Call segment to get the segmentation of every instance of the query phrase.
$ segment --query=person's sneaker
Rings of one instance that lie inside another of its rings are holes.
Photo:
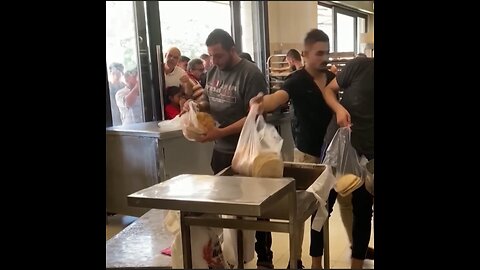
[[[297,268],[295,269],[303,269],[306,267],[304,267],[302,262],[301,260],[297,260]],[[287,266],[286,269],[290,269],[290,261],[289,261]]]
[[[260,262],[257,261],[257,269],[274,269],[274,265],[272,263]]]
[[[365,259],[372,260],[374,260],[374,249],[370,247],[368,247],[367,250]],[[352,248],[351,246],[350,248]]]
[[[366,254],[366,259],[370,260],[374,260],[374,249],[370,247],[368,247]]]

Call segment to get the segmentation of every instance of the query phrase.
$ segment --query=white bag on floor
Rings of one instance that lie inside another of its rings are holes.
[[[315,196],[318,201],[320,205],[319,206],[311,227],[314,230],[320,232],[320,231],[328,216],[328,212],[326,208],[326,203],[327,203],[330,191],[335,184],[337,179],[333,173],[331,166],[327,165],[325,169],[322,173],[315,181],[306,191],[311,192]]]
[[[226,261],[232,268],[237,269],[238,267],[238,257],[237,233],[237,229],[223,229],[223,237],[222,250]],[[243,253],[244,257],[243,259],[244,263],[247,263],[254,259],[255,253],[255,231],[247,230],[242,230],[243,236]],[[223,215],[222,218],[236,218],[235,216],[231,216]],[[257,218],[243,217],[243,219],[255,220]]]
[[[218,235],[222,233],[222,229],[216,228],[192,226],[190,228],[192,263],[192,268],[197,269],[206,269],[210,268],[217,269],[224,269],[228,267],[224,259]],[[171,256],[172,260],[172,269],[183,269],[183,256],[182,241],[180,227],[180,215],[178,211],[169,211],[164,221],[167,230],[175,234],[175,238],[171,248],[172,252]]]

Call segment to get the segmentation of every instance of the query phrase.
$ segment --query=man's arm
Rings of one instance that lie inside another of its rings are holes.
[[[139,84],[137,83],[129,92],[125,97],[124,99],[126,107],[129,108],[133,106],[139,96]]]
[[[289,96],[287,92],[284,90],[277,90],[275,93],[263,96],[258,96],[254,97],[250,100],[250,104],[258,103],[259,107],[259,113],[268,112],[274,111],[276,109],[283,104],[284,104],[289,101]]]
[[[222,128],[214,127],[207,131],[207,135],[206,133],[199,141],[200,142],[206,142],[211,141],[225,137],[236,134],[240,133],[242,129],[246,119],[246,117],[243,117],[237,121],[227,126]]]
[[[320,88],[325,101],[330,108],[334,111],[336,115],[337,123],[340,127],[344,127],[351,124],[351,119],[350,115],[346,109],[340,104],[337,98],[338,93],[340,88],[335,77],[326,87]]]

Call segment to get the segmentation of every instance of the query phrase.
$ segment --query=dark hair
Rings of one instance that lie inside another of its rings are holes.
[[[190,60],[187,65],[187,71],[194,69],[196,65],[201,65],[199,64],[203,65],[203,61],[202,60],[198,58],[193,58],[195,59]]]
[[[203,54],[199,57],[204,60],[205,60],[211,57],[207,54]]]
[[[177,86],[171,86],[166,89],[167,97],[172,97],[176,95],[177,94],[182,91],[182,88]]]
[[[135,76],[139,73],[138,72],[137,68],[135,68],[130,70],[129,70],[125,72],[124,76],[126,77]]]
[[[190,60],[190,58],[186,56],[183,56],[183,54],[180,58],[180,62],[187,62],[187,64]]]
[[[250,54],[245,52],[243,52],[239,54],[240,57],[249,61],[253,63],[254,63]]]
[[[208,36],[206,40],[206,46],[209,47],[219,43],[221,44],[222,48],[228,51],[233,47],[235,46],[234,40],[233,39],[229,33],[221,29],[214,29]]]
[[[120,63],[114,62],[110,64],[109,69],[110,73],[114,68],[116,69],[123,73],[124,71],[124,65]]]
[[[300,53],[295,49],[290,49],[287,53],[286,57],[288,57],[298,61],[302,61]]]
[[[312,29],[312,30],[308,32],[304,40],[304,45],[311,45],[317,42],[329,42],[329,38],[327,34],[321,30],[317,29]]]

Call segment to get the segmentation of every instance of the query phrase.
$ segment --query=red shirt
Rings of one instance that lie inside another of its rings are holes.
[[[165,108],[166,118],[168,120],[175,118],[179,113],[180,115],[180,109],[171,104],[167,104]]]

